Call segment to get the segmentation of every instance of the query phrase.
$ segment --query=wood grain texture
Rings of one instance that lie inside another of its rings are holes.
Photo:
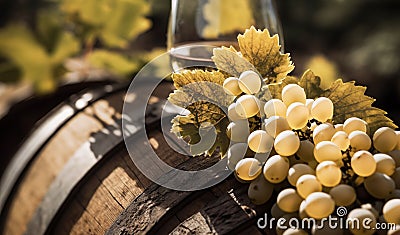
[[[134,165],[125,149],[126,148],[122,148],[110,157],[105,159],[101,166],[86,178],[84,182],[80,182],[81,186],[76,189],[77,194],[71,195],[73,199],[81,202],[78,204],[66,205],[56,223],[51,231],[57,232],[60,231],[67,231],[74,234],[86,233],[85,227],[77,226],[78,224],[82,224],[84,219],[88,217],[93,217],[101,225],[99,229],[103,233],[115,220],[118,215],[147,187],[152,184]],[[174,151],[168,147],[161,132],[156,130],[149,134],[158,143],[159,148],[155,150],[166,161],[180,163],[188,158],[176,155]],[[75,223],[63,224],[64,220],[71,221],[75,221]],[[71,211],[82,211],[78,214],[68,212]],[[97,226],[95,222],[92,226]]]
[[[92,133],[100,131],[104,128],[104,123],[109,120],[109,116],[122,111],[123,92],[108,96],[106,100],[100,100],[94,103],[89,109],[95,110],[92,116],[86,112],[82,112],[78,114],[66,123],[50,140],[44,147],[20,180],[20,183],[9,206],[7,218],[5,222],[4,229],[4,234],[21,234],[25,233],[28,224],[51,184],[61,170],[78,149],[91,137]]]

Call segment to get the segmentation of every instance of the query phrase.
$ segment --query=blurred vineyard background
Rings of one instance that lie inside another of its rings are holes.
[[[170,0],[0,0],[0,119],[0,144],[1,154],[6,155],[13,153],[12,146],[26,135],[28,129],[61,100],[66,98],[70,93],[65,91],[63,87],[81,82],[128,81],[145,63],[166,50],[166,36],[170,6]],[[389,112],[389,117],[400,124],[400,2],[396,0],[276,0],[284,32],[286,52],[290,52],[296,67],[294,74],[299,76],[307,68],[312,68],[316,74],[322,76],[328,81],[339,77],[345,80],[355,80],[359,84],[368,86],[367,94],[377,98],[376,106]],[[22,116],[20,110],[31,110]]]

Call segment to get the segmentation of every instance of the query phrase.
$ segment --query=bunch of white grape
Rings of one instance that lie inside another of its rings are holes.
[[[355,208],[349,215],[356,217],[371,216],[361,206],[357,189],[366,191],[371,200],[386,202],[374,215],[374,221],[382,220],[392,223],[400,224],[400,177],[400,132],[387,127],[381,127],[370,136],[367,122],[357,117],[349,118],[342,123],[332,123],[334,112],[334,104],[328,97],[321,97],[314,99],[307,99],[304,89],[295,83],[284,86],[281,95],[282,99],[272,99],[264,103],[255,96],[261,89],[262,79],[256,72],[246,71],[237,78],[225,79],[224,88],[228,94],[236,96],[235,102],[228,107],[228,116],[231,122],[226,131],[232,143],[227,153],[228,167],[235,172],[235,176],[241,181],[249,183],[248,196],[254,204],[265,204],[272,196],[274,191],[278,194],[272,212],[273,216],[293,216],[294,212],[298,218],[313,218],[318,220],[329,216],[340,206]],[[253,128],[248,124],[253,117],[263,123],[257,128]],[[352,234],[372,234],[374,230],[368,231],[352,230]]]

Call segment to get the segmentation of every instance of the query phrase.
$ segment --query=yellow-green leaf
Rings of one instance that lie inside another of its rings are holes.
[[[112,12],[109,17],[105,22],[104,27],[101,32],[101,37],[107,45],[114,47],[125,47],[128,45],[129,41],[134,39],[140,34],[144,32],[151,27],[151,21],[145,18],[146,14],[148,14],[150,9],[150,5],[146,1],[142,0],[112,0]]]
[[[295,68],[291,61],[289,54],[281,54],[280,49],[278,34],[271,37],[269,31],[266,29],[262,31],[257,30],[253,27],[249,28],[251,29],[246,30],[244,34],[238,36],[238,40],[241,54],[252,64],[253,64],[258,71],[264,78],[264,79],[267,84],[271,83],[275,83],[280,81]]]
[[[135,71],[139,69],[139,63],[136,63],[130,60],[119,53],[111,52],[113,51],[101,50],[94,50],[91,54],[89,54],[87,58],[90,63],[95,67],[99,68],[104,69],[113,73],[120,76],[125,76],[131,74]]]
[[[257,72],[257,69],[249,62],[245,59],[236,51],[234,47],[231,46],[230,48],[225,47],[219,48],[214,49],[213,54],[212,60],[213,60],[218,69],[231,75],[237,77],[239,77],[242,72],[250,70],[253,71]]]
[[[201,141],[201,137],[199,133],[199,128],[200,128],[199,124],[196,120],[195,116],[192,114],[185,116],[179,116],[181,115],[176,116],[173,120],[172,132],[178,136],[183,138],[188,141],[188,144],[195,145]],[[206,152],[207,155],[211,155],[215,153],[215,152],[219,147],[219,154],[223,157],[227,151],[229,146],[230,141],[226,134],[226,129],[229,123],[229,119],[228,120],[227,116],[214,125],[216,132],[216,136],[215,141],[213,144]]]
[[[130,40],[132,40],[151,27],[151,21],[144,17],[150,12],[150,6],[148,2],[144,0],[62,0],[61,9],[65,12],[74,23],[76,27],[83,31],[85,37],[90,39],[95,38],[99,38],[107,45],[111,47],[118,47],[122,48],[127,46]]]
[[[55,88],[55,84],[52,65],[44,47],[38,43],[36,39],[31,32],[23,24],[16,24],[14,25],[10,25],[4,28],[0,32],[0,54],[15,64],[21,71],[23,80],[33,83],[38,92],[48,92]]]
[[[229,140],[226,135],[226,127],[230,123],[226,115],[227,107],[233,102],[234,97],[226,94],[222,86],[225,77],[221,72],[215,71],[189,70],[173,74],[172,78],[177,89],[169,96],[168,100],[174,104],[190,111],[190,114],[186,116],[178,116],[174,121],[174,125],[172,129],[173,133],[180,133],[181,136],[190,138],[189,144],[195,144],[200,140],[199,129],[202,124],[208,124],[214,126],[217,134],[215,144],[207,151],[211,155],[218,146],[223,155],[229,146]]]
[[[320,77],[314,75],[314,74],[311,70],[307,70],[302,76],[299,82],[299,85],[304,88],[306,95],[306,97],[310,99],[314,99],[320,96],[324,91],[320,86],[321,82],[321,81]]]
[[[354,82],[349,82],[343,83],[342,79],[338,79],[332,84],[330,88],[320,95],[327,97],[332,100],[334,107],[334,111],[333,122],[338,123],[343,123],[347,119],[351,117],[357,117],[362,119],[368,123],[370,134],[372,134],[379,128],[385,126],[392,128],[397,128],[397,127],[392,120],[385,116],[386,112],[380,109],[371,106],[375,100],[374,99],[365,95],[366,87],[360,86],[356,86]]]
[[[234,96],[227,95],[224,91],[222,86],[218,84],[212,82],[204,81],[206,82],[198,81],[200,82],[192,83],[188,84],[174,91],[168,98],[170,102],[180,107],[188,109],[189,111],[198,116],[203,116],[204,114],[204,119],[198,120],[201,122],[206,121],[206,119],[209,119],[218,121],[221,117],[221,116],[225,116],[221,109],[226,109],[233,102]],[[216,111],[207,106],[208,102],[220,108]],[[213,117],[216,113],[217,117]],[[214,122],[210,122],[214,124]]]
[[[65,60],[66,59],[74,55],[79,52],[80,48],[80,43],[71,33],[63,31],[65,32],[61,32],[50,55],[50,57],[52,64],[56,66],[57,65],[62,64]]]

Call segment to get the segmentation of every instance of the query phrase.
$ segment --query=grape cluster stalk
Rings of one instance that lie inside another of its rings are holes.
[[[334,215],[337,207],[346,207],[349,211],[348,218],[370,218],[373,224],[380,222],[394,223],[400,226],[400,132],[387,127],[382,127],[370,134],[367,122],[357,117],[347,118],[344,123],[336,123],[332,121],[334,113],[334,104],[328,97],[308,99],[303,88],[297,84],[288,84],[282,90],[281,99],[271,99],[264,102],[255,97],[262,87],[262,79],[256,72],[246,71],[239,76],[226,79],[223,85],[225,92],[237,97],[228,109],[229,124],[226,132],[232,143],[226,155],[228,159],[228,168],[234,171],[236,178],[242,182],[249,183],[248,196],[254,204],[260,205],[269,201],[277,192],[276,201],[270,213],[275,217],[313,218],[319,220]],[[375,230],[362,228],[349,230],[354,234],[373,234]],[[278,230],[278,234],[308,234],[302,229],[282,231]],[[317,233],[315,229],[307,232]],[[261,125],[254,125],[258,120]]]

